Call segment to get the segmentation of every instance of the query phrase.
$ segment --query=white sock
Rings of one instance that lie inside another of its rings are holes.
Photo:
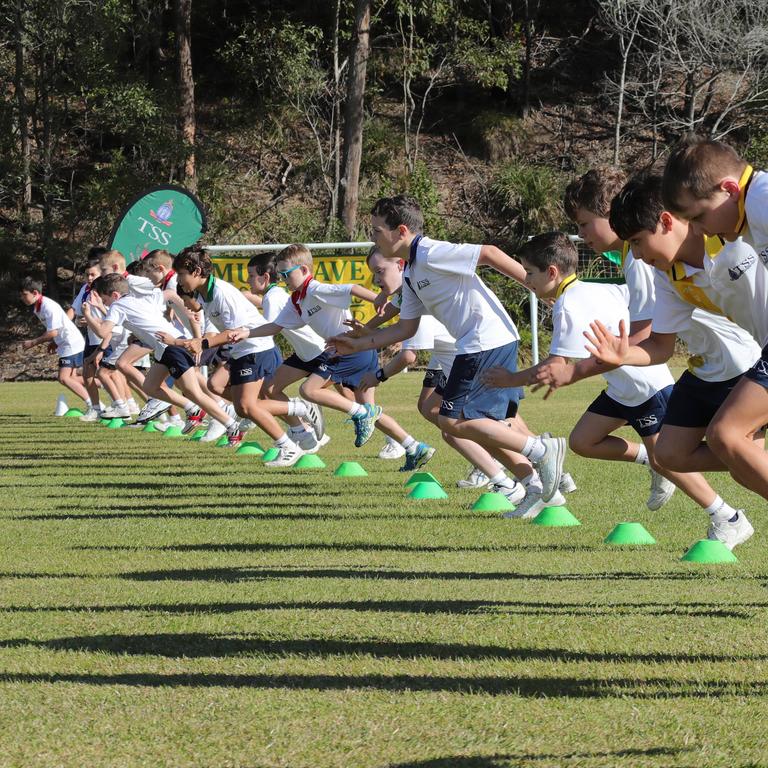
[[[633,462],[643,465],[649,465],[649,462],[647,450],[644,444],[640,443],[638,453]]]
[[[390,445],[394,445],[394,446],[398,445],[397,441],[390,436],[386,434],[386,443]]]
[[[533,492],[540,492],[542,489],[542,485],[538,472],[534,471],[531,474],[520,480],[524,487]]]
[[[136,406],[137,404],[134,398],[132,397],[131,397],[126,400],[126,404]]]
[[[415,452],[418,443],[411,435],[407,435],[399,444],[405,449],[407,453],[411,453]]]
[[[533,462],[539,461],[545,455],[545,446],[540,437],[534,437],[528,437],[521,453]]]
[[[126,402],[121,399],[120,399],[113,400],[113,404],[112,402],[113,407],[117,408],[121,408],[125,407],[125,403]]]
[[[357,403],[352,404],[347,412],[350,417],[354,417],[358,415],[366,414],[367,410],[363,404]]]
[[[714,521],[722,522],[731,520],[738,511],[723,501],[721,497],[718,495],[710,506],[706,507],[705,510]]]
[[[189,413],[190,411],[194,411],[194,409],[198,407],[192,402],[188,400],[183,407],[186,412]]]
[[[225,425],[227,432],[231,432],[236,430],[237,424],[237,420],[233,418],[229,417],[231,418],[225,423]]]
[[[89,408],[89,409],[93,407],[92,404],[90,397],[86,397],[84,400],[85,405]]]
[[[306,403],[297,398],[290,398],[288,405],[288,416],[304,417],[308,415],[308,411]]]
[[[506,487],[510,487],[514,485],[514,481],[510,479],[504,471],[499,471],[497,474],[489,478],[489,482],[495,485]]]
[[[283,433],[281,436],[274,441],[274,445],[279,449],[284,449],[299,450],[295,442],[291,440],[287,433]]]

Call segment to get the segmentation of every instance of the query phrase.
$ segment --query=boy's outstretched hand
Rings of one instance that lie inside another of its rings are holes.
[[[514,373],[500,366],[496,366],[486,371],[482,374],[482,382],[489,387],[502,388],[516,386],[515,382]]]
[[[369,335],[373,332],[360,321],[354,318],[344,321],[344,324],[350,328],[345,335],[353,338],[360,338],[367,335]]]
[[[373,301],[373,305],[377,315],[382,316],[388,303],[389,298],[387,294],[383,292],[380,292]]]
[[[343,356],[344,355],[352,354],[358,351],[356,339],[345,334],[330,337],[326,344],[326,350],[333,355]]]
[[[621,320],[619,324],[619,336],[613,335],[601,321],[596,320],[590,324],[592,333],[585,331],[584,335],[589,343],[585,345],[586,350],[592,355],[605,364],[619,366],[623,365],[627,357],[629,346],[629,340],[625,322]]]
[[[545,400],[549,398],[559,387],[566,386],[572,382],[575,370],[574,365],[564,362],[548,362],[537,367],[535,374],[535,383],[532,387],[532,391],[536,392],[544,387],[549,387],[544,395]]]
[[[231,331],[228,338],[230,343],[234,343],[246,340],[250,337],[250,329],[246,328],[239,328]]]

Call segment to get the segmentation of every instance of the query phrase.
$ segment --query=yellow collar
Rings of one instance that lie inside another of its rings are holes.
[[[746,223],[746,214],[745,205],[747,192],[753,177],[754,171],[752,165],[747,165],[742,174],[739,180],[738,218],[736,226],[734,230],[736,234],[740,234]]]
[[[576,273],[568,276],[559,284],[555,296],[555,301],[571,286],[578,280]]]

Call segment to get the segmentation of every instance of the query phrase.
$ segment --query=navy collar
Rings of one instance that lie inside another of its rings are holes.
[[[423,235],[417,235],[412,241],[410,245],[410,250],[408,264],[412,265],[416,257],[418,245],[423,238]]]

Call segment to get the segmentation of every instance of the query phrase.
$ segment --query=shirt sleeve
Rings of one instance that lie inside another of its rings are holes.
[[[307,294],[310,296],[315,296],[319,298],[326,304],[342,309],[348,309],[351,304],[352,298],[352,284],[336,284],[322,283],[318,281],[312,281],[308,287]]]
[[[108,309],[104,321],[113,323],[113,332],[115,327],[122,327],[126,319],[126,314],[123,308],[116,303],[113,303]]]
[[[403,285],[400,302],[400,319],[411,319],[420,318],[422,315],[427,314],[425,306],[414,290],[410,287],[408,274],[404,272]]]
[[[623,270],[629,294],[629,313],[631,322],[653,319],[654,311],[655,295],[653,269],[648,265],[638,259],[634,258],[630,250],[624,260]]]
[[[550,348],[550,355],[557,355],[566,358],[584,359],[590,356],[585,347],[585,340],[583,335],[584,327],[582,322],[569,311],[563,297],[553,308],[553,330]]]
[[[82,310],[83,300],[86,285],[83,285],[80,289],[77,295],[73,301],[71,307],[76,317],[81,317],[83,314]]]
[[[442,273],[466,276],[475,274],[480,255],[481,245],[471,244],[457,244],[435,241],[431,241],[426,246],[426,256],[425,261],[428,267]]]
[[[288,329],[297,329],[307,325],[302,315],[297,312],[292,301],[289,300],[279,313],[275,319],[268,321]]]
[[[690,324],[694,306],[684,301],[675,290],[666,274],[655,269],[654,282],[655,280],[656,299],[652,323],[652,331],[661,334],[678,333],[686,329]]]
[[[42,304],[40,312],[40,318],[45,325],[47,331],[62,329],[64,323],[62,318],[63,310],[57,313],[52,305],[45,301]]]
[[[754,249],[760,254],[761,259],[765,258],[768,245],[768,175],[761,173],[752,183],[747,194],[745,204],[748,228],[753,240]]]

